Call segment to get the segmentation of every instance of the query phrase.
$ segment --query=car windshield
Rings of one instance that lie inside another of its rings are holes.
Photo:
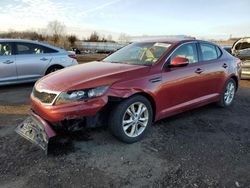
[[[104,62],[119,63],[129,64],[150,66],[157,62],[162,55],[168,50],[171,45],[172,44],[166,43],[133,43],[123,48],[112,54],[103,60]]]

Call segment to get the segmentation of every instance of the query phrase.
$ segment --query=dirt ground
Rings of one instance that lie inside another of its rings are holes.
[[[213,104],[169,118],[165,119],[154,124],[146,138],[140,142],[129,145],[118,141],[104,128],[88,130],[79,134],[64,136],[55,144],[47,157],[41,150],[19,136],[14,131],[15,127],[26,118],[29,108],[29,97],[33,84],[29,84],[4,87],[0,87],[0,187],[21,187],[25,188],[34,187],[109,187],[250,187],[250,81],[242,81],[233,106],[224,110]]]

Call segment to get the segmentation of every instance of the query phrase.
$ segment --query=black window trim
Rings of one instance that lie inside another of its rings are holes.
[[[216,50],[217,54],[217,56],[218,58],[216,59],[220,59],[222,57],[223,53],[220,47],[216,45],[215,44],[216,48],[217,49],[220,51],[220,55],[219,55],[217,50]]]

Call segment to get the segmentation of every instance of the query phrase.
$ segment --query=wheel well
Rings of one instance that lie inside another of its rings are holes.
[[[156,104],[153,98],[153,97],[146,93],[140,92],[142,93],[137,93],[131,96],[138,95],[139,95],[143,96],[148,99],[152,106],[153,114],[153,122],[155,120],[156,108]]]
[[[55,64],[57,65],[52,65],[49,67],[48,68],[46,71],[45,75],[47,75],[49,71],[53,68],[65,68],[61,65]]]
[[[235,81],[236,85],[236,91],[238,88],[238,83],[239,85],[237,77],[235,76],[230,77]]]
[[[153,121],[155,120],[156,108],[156,104],[153,98],[153,97],[146,93],[140,92],[138,93],[136,93],[128,97],[136,96],[134,95],[139,95],[143,96],[148,99],[151,104],[153,112]],[[115,105],[126,98],[118,97],[109,97],[109,106]]]

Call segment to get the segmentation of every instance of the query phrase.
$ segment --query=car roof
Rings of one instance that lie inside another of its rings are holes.
[[[166,43],[175,45],[189,42],[200,42],[209,43],[211,44],[219,47],[218,45],[212,42],[203,40],[193,39],[155,39],[151,40],[142,40],[134,43],[151,43],[149,42],[156,43]]]
[[[38,41],[24,39],[14,39],[4,38],[0,38],[0,42],[40,42]]]
[[[152,42],[171,43],[171,44],[183,41],[185,41],[196,40],[193,38],[183,38],[167,37],[166,38],[164,37],[162,38],[143,38],[132,41],[133,42],[144,43],[148,42]]]
[[[61,52],[65,50],[60,48],[59,48],[49,44],[42,42],[33,40],[21,39],[12,39],[4,38],[0,38],[0,42],[24,42],[36,44],[42,45],[46,47],[48,47],[54,49],[58,51],[62,51]]]
[[[184,43],[186,42],[199,41],[195,39],[153,39],[151,40],[152,39],[148,40],[134,41],[137,43],[151,43],[149,42],[156,43],[166,43],[171,44]]]

